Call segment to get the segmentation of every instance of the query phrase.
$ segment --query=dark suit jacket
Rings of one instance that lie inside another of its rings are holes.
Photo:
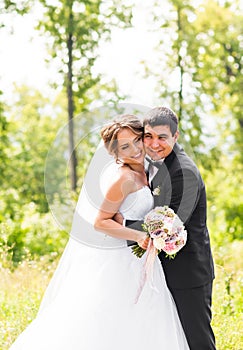
[[[192,160],[186,154],[182,148],[176,143],[172,152],[165,160],[152,181],[152,189],[159,188],[159,194],[154,196],[154,206],[160,206],[167,205],[174,210],[183,222],[188,234],[186,245],[179,251],[174,259],[166,258],[164,252],[159,253],[159,257],[162,263],[167,283],[170,288],[180,289],[198,287],[210,282],[214,277],[214,269],[212,256],[211,252],[209,235],[206,223],[206,197],[205,186],[198,169]],[[128,226],[141,230],[141,223],[138,222]]]

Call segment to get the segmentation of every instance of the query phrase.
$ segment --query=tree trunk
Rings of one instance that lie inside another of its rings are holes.
[[[70,162],[69,160],[70,173],[71,189],[76,192],[77,182],[77,163],[76,152],[74,142],[74,125],[73,121],[74,107],[73,96],[72,81],[73,77],[72,66],[72,54],[73,44],[72,31],[70,30],[69,31],[67,43],[68,53],[68,63],[67,86],[68,109],[68,117],[69,125],[68,123],[69,139],[69,150]],[[70,24],[72,23],[72,13],[70,10],[70,20]],[[71,24],[69,27],[71,29],[72,28]]]
[[[177,17],[178,35],[178,61],[177,63],[180,70],[180,82],[179,97],[179,101],[178,116],[179,120],[181,119],[182,115],[183,105],[182,107],[183,101],[183,77],[184,69],[183,71],[182,58],[180,53],[181,41],[181,10],[179,6],[177,9]]]

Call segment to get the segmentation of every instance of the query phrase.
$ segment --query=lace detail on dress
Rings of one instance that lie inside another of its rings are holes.
[[[148,186],[143,186],[142,188],[135,192],[131,193],[126,197],[119,210],[125,219],[132,220],[142,220],[147,213],[153,208],[154,203],[152,194]]]

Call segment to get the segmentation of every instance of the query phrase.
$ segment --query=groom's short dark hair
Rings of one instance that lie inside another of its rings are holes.
[[[144,127],[145,125],[149,125],[153,127],[161,125],[168,125],[173,137],[178,128],[178,118],[174,111],[167,107],[156,107],[152,109],[145,115],[144,123]]]

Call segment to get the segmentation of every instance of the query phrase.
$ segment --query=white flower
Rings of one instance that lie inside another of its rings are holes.
[[[153,243],[156,249],[157,248],[158,250],[162,250],[165,246],[165,242],[164,238],[160,237],[159,238],[155,238],[153,239]]]
[[[172,224],[168,222],[165,222],[163,228],[163,230],[168,234],[166,235],[171,235],[172,233]]]
[[[157,186],[152,192],[153,195],[155,196],[159,196],[161,191],[160,186]]]

